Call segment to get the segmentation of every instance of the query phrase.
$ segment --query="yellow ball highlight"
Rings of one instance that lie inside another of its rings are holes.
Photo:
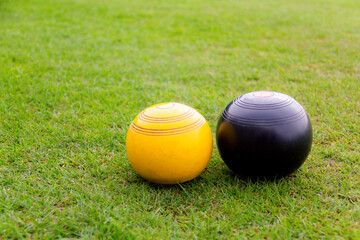
[[[127,155],[131,165],[137,173],[143,178],[153,183],[168,184],[182,183],[190,180],[198,176],[205,168],[208,164],[211,156],[213,147],[211,130],[208,124],[202,115],[192,108],[183,104],[170,102],[158,104],[150,107],[138,114],[131,124],[127,133],[126,144]]]

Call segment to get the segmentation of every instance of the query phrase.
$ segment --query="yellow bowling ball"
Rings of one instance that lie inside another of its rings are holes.
[[[126,144],[127,155],[131,165],[138,174],[143,178],[151,182],[163,184],[174,184],[188,181],[198,176],[205,168],[208,164],[212,153],[212,136],[210,127],[202,115],[192,108],[183,104],[170,102],[158,104],[150,107],[138,114],[131,124],[127,133]]]

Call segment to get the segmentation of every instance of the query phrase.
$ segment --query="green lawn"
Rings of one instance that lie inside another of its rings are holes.
[[[231,0],[225,1],[203,0],[0,0],[0,239],[108,238],[135,239],[295,239],[360,239],[360,4],[359,0]],[[220,158],[215,142],[213,154],[209,166],[198,178],[186,184],[171,186],[159,186],[144,181],[133,171],[126,157],[125,138],[128,127],[134,117],[144,108],[157,103],[171,101],[180,102],[196,108],[208,121],[214,136],[218,117],[224,107],[236,96],[253,90],[275,90],[292,96],[306,108],[312,121],[314,132],[313,149],[308,159],[299,171],[291,176],[275,182],[251,182],[234,178]]]

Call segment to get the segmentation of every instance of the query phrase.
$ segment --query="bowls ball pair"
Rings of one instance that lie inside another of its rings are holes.
[[[278,178],[283,177],[297,170],[305,161],[311,149],[312,141],[312,129],[310,120],[304,108],[295,100],[289,96],[281,93],[269,91],[257,91],[242,95],[233,100],[223,111],[218,122],[216,134],[217,144],[221,158],[234,173],[241,176],[253,178]],[[177,103],[162,103],[150,107],[141,112],[132,122],[127,134],[126,145],[128,158],[135,171],[143,178],[151,182],[165,184],[174,184],[188,181],[198,176],[205,168],[209,162],[212,151],[212,137],[210,128],[203,116],[191,107]]]

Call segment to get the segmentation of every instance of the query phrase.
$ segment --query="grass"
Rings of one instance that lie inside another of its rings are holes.
[[[0,238],[7,239],[101,238],[110,239],[295,239],[360,239],[360,122],[360,30],[360,3],[356,0],[276,1],[155,0],[149,1],[97,0],[1,0],[0,5]],[[305,107],[311,118],[314,131],[313,149],[307,161],[294,175],[275,182],[250,182],[233,177],[220,158],[215,144],[210,164],[200,176],[189,183],[169,187],[150,184],[139,178],[128,163],[125,148],[125,136],[132,119],[145,107],[161,102],[176,101],[192,106],[204,115],[215,134],[217,118],[224,107],[234,98],[243,93],[261,89],[270,89],[291,95]]]

